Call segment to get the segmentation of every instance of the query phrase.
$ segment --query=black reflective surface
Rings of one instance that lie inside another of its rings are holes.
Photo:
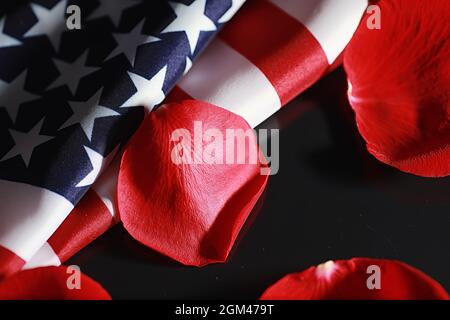
[[[241,298],[256,299],[266,287],[287,273],[300,271],[330,259],[347,259],[355,256],[395,259],[401,260],[422,270],[440,282],[449,291],[450,284],[450,179],[426,179],[402,173],[379,162],[366,152],[363,142],[356,131],[352,111],[344,105],[345,81],[343,71],[339,70],[326,78],[263,124],[260,128],[280,128],[280,171],[270,178],[268,187],[240,236],[227,263],[199,268],[185,267],[146,248],[132,239],[121,226],[115,227],[73,258],[67,263],[80,265],[82,271],[98,281],[116,298],[198,298],[202,299],[225,298]]]

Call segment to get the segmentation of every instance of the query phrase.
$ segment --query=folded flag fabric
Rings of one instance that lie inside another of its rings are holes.
[[[233,14],[244,1],[201,0],[189,1],[159,1],[109,0],[93,1],[38,0],[8,6],[9,11],[0,18],[0,136],[0,192],[2,199],[0,206],[0,276],[14,272],[31,259],[63,222],[142,121],[144,114],[162,101],[176,82],[191,66],[191,62],[202,50],[217,31]],[[69,5],[80,9],[83,20],[81,29],[69,30],[65,16]]]
[[[178,101],[188,98],[203,100],[221,107],[241,116],[253,127],[265,120],[280,108],[323,76],[339,61],[339,57],[357,27],[367,5],[367,1],[328,0],[299,2],[276,0],[272,1],[260,0],[248,2],[226,26],[195,63],[189,72],[167,98],[166,102]],[[26,266],[59,265],[105,231],[119,219],[117,204],[117,179],[119,168],[119,161],[114,161],[84,197],[61,226]],[[334,21],[331,27],[329,20]]]

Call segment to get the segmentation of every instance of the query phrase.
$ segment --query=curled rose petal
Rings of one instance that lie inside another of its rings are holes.
[[[359,130],[366,141],[368,150],[378,159],[403,171],[421,176],[438,177],[450,175],[450,40],[450,0],[381,0],[377,4],[381,10],[381,30],[367,28],[375,21],[373,13],[365,17],[345,52],[344,63],[349,83],[349,100],[356,114],[356,119]]]
[[[119,174],[118,193],[119,214],[124,226],[133,237],[145,245],[186,265],[202,266],[209,263],[225,261],[239,232],[264,189],[269,176],[261,174],[261,169],[269,169],[259,161],[260,154],[254,133],[244,119],[226,110],[204,102],[189,100],[165,105],[148,115],[144,122],[131,140],[124,153]],[[227,132],[238,133],[250,133],[245,139],[248,149],[240,150],[237,139],[227,139]],[[239,153],[245,157],[237,161]],[[234,145],[230,148],[227,144],[233,141]]]
[[[260,298],[264,300],[277,300],[281,299],[292,300],[340,300],[353,299],[376,300],[413,300],[450,299],[449,295],[440,284],[422,272],[402,262],[378,259],[354,258],[350,260],[329,261],[316,267],[312,267],[300,273],[289,274],[267,289]]]
[[[80,273],[78,279],[74,271],[64,266],[59,267],[46,267],[27,270],[17,273],[0,283],[0,300],[111,300],[110,296],[106,290],[99,284],[84,274]]]

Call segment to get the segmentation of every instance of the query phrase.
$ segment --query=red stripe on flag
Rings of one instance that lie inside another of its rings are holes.
[[[325,53],[319,43],[306,27],[274,5],[265,1],[251,1],[239,11],[239,19],[235,19],[232,23],[226,25],[219,35],[226,43],[248,59],[264,73],[275,88],[279,95],[282,105],[284,105],[319,79],[327,70],[329,66]]]
[[[63,223],[52,236],[48,241],[51,246],[62,262],[68,259],[102,234],[115,224],[113,217],[105,205],[96,192],[90,189],[74,209]]]
[[[15,254],[11,251],[1,246],[0,247],[0,281],[4,278],[18,271],[24,266],[26,262],[21,258]]]
[[[181,87],[175,86],[171,91],[164,101],[164,103],[171,103],[178,102],[182,100],[192,99],[192,97],[180,88]]]

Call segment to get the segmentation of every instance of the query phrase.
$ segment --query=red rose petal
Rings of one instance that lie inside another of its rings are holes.
[[[249,165],[247,156],[244,164],[176,164],[170,159],[175,143],[170,141],[174,129],[186,128],[194,141],[194,121],[202,121],[203,132],[209,129],[218,129],[225,136],[226,129],[251,129],[244,119],[224,109],[200,101],[186,100],[181,102],[164,105],[148,115],[126,149],[121,164],[118,187],[118,199],[119,213],[124,226],[133,237],[145,245],[186,265],[202,266],[209,263],[225,261],[241,228],[264,189],[269,176],[260,174],[260,169],[264,166],[257,162]],[[249,145],[257,148],[256,139],[253,135]],[[197,153],[193,158],[197,159],[201,153]],[[203,143],[204,149],[208,143]]]
[[[377,259],[359,258],[354,258],[350,260],[329,261],[316,267],[312,267],[300,273],[289,274],[267,289],[260,299],[269,300],[285,299],[290,300],[336,300],[357,299],[378,300],[421,299],[450,299],[448,293],[434,280],[420,271],[402,262]],[[369,289],[367,283],[374,284],[373,279],[368,279],[375,273],[368,266],[378,266],[380,273],[380,289]]]
[[[438,177],[450,175],[450,40],[450,1],[446,0],[425,1],[421,0],[381,0],[378,4],[381,9],[381,30],[370,30],[366,23],[369,16],[365,17],[345,52],[344,63],[349,82],[349,100],[356,114],[356,119],[360,132],[366,141],[369,152],[381,161],[391,165],[403,171],[422,176]]]
[[[111,299],[107,291],[99,284],[84,274],[80,274],[80,288],[69,289],[66,282],[72,283],[70,278],[73,274],[73,270],[68,273],[68,267],[60,266],[62,267],[48,267],[32,269],[17,273],[0,283],[0,300],[107,300]]]

